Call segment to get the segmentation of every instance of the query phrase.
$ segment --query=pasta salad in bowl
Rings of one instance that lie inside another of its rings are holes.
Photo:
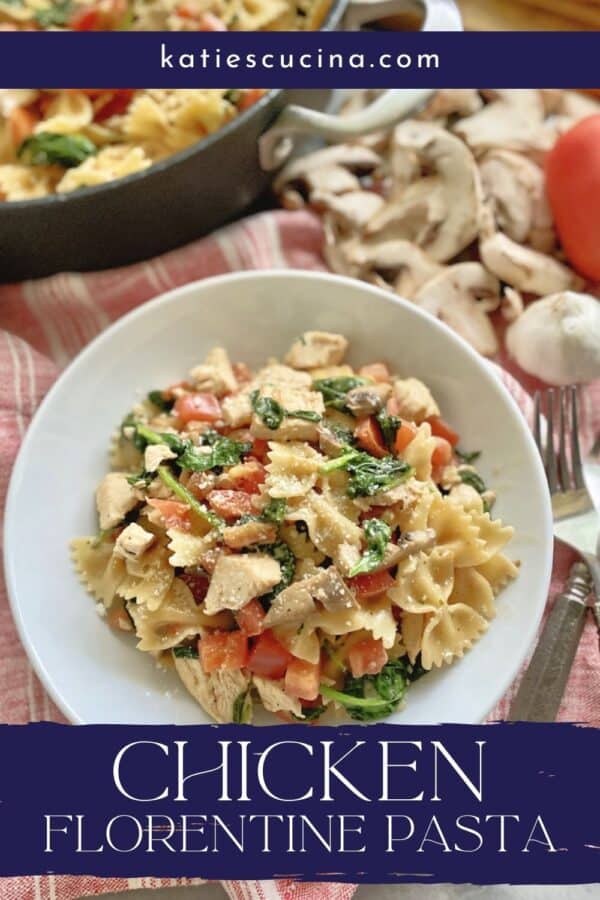
[[[7,513],[6,568],[16,619],[34,664],[63,708],[74,721],[173,721],[262,722],[276,716],[292,722],[479,720],[506,687],[527,650],[543,607],[550,564],[550,529],[543,474],[525,423],[493,372],[449,329],[407,304],[361,283],[315,273],[270,272],[221,277],[177,290],[127,316],[89,346],[53,388],[29,432],[13,475]],[[126,395],[133,399],[111,442],[109,471],[104,450]],[[33,520],[21,514],[34,499],[42,514]],[[69,579],[65,547],[69,545],[77,578]],[[36,451],[41,441],[50,449],[44,461]],[[89,410],[89,391],[104,399]],[[54,460],[54,478],[47,478],[48,459]],[[29,565],[33,546],[41,565]],[[82,583],[96,602],[86,604]]]

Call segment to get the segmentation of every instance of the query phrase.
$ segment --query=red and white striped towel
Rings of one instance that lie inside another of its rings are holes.
[[[260,214],[155,260],[112,271],[84,275],[62,274],[39,281],[0,287],[0,507],[3,511],[10,472],[21,441],[37,406],[62,368],[97,334],[124,313],[163,292],[200,278],[235,270],[286,267],[319,270],[326,269],[321,256],[322,234],[319,220],[309,213],[279,211]],[[19,723],[35,720],[65,721],[35,677],[16,634],[3,581],[0,585],[0,722]],[[188,880],[170,881],[149,878],[128,880],[54,876],[0,879],[0,900],[72,900],[81,896],[135,888],[190,884]],[[558,719],[600,725],[600,657],[595,626],[588,620]],[[233,900],[349,900],[355,887],[341,884],[302,884],[289,881],[222,883]],[[587,391],[582,427],[586,448],[600,429],[600,382]],[[525,413],[532,407],[528,392],[536,385],[522,373],[516,373],[523,386],[508,373],[508,362],[501,376]],[[561,550],[556,555],[551,597],[561,588],[573,554]],[[504,718],[514,689],[514,685],[489,718]]]

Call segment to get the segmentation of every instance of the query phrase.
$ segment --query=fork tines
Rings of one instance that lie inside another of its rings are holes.
[[[574,490],[585,490],[579,434],[578,395],[577,386],[568,386],[557,389],[551,388],[541,391],[537,391],[534,396],[534,438],[543,460],[549,487],[552,494]],[[542,418],[545,414],[547,424],[545,441],[543,435]],[[555,446],[555,424],[558,420],[558,451]]]

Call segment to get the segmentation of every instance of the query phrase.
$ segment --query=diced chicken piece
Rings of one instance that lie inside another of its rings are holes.
[[[101,529],[106,530],[118,525],[123,519],[138,503],[140,499],[138,493],[128,481],[126,474],[112,472],[105,476],[96,490],[96,502]]]
[[[319,574],[303,582],[304,586],[309,586],[312,596],[328,610],[333,612],[344,609],[350,609],[356,606],[355,597],[344,581],[337,569],[333,565],[326,569],[322,569]]]
[[[248,690],[250,685],[250,679],[239,670],[216,670],[208,676],[203,670],[199,660],[174,657],[175,668],[185,687],[207,713],[214,718],[216,722],[225,724],[233,722],[233,713],[236,700]]]
[[[418,502],[422,495],[424,490],[428,490],[427,486],[414,480],[409,480],[379,493],[369,498],[357,498],[354,503],[361,508],[367,509],[372,506],[388,507],[398,505],[403,509],[409,508]]]
[[[267,385],[273,386],[278,385],[284,385],[302,387],[310,387],[312,383],[312,376],[307,372],[299,371],[288,366],[277,363],[273,363],[266,366],[258,372],[254,379],[249,387],[251,391]]]
[[[124,529],[118,537],[115,543],[114,555],[126,560],[136,560],[153,544],[155,537],[152,533],[147,531],[136,523],[131,523]]]
[[[277,529],[276,525],[266,522],[251,521],[239,525],[235,525],[225,528],[223,532],[223,539],[225,544],[232,549],[239,549],[256,544],[269,544],[274,543],[277,539]]]
[[[149,444],[146,448],[144,454],[144,468],[146,472],[155,472],[161,464],[165,461],[176,458],[176,454],[165,444]]]
[[[221,555],[216,563],[205,602],[205,611],[209,616],[226,609],[235,611],[240,609],[253,598],[257,598],[271,589],[281,580],[281,571],[279,563],[271,557],[264,554],[249,554],[245,555]]]
[[[283,680],[277,681],[254,675],[253,682],[265,709],[271,712],[288,712],[298,717],[303,718],[302,708],[300,700],[291,697],[285,692]]]
[[[340,334],[316,331],[308,331],[295,341],[285,357],[285,362],[292,367],[299,369],[313,369],[319,367],[339,365],[342,361],[348,346],[348,340]]]
[[[434,546],[436,538],[436,532],[432,529],[426,529],[422,531],[405,532],[400,539],[397,544],[389,543],[386,549],[382,562],[372,570],[374,572],[383,570],[395,565],[415,553],[429,550]]]
[[[394,396],[398,403],[400,417],[419,424],[428,417],[440,415],[440,410],[429,389],[424,383],[413,377],[394,381],[393,388]]]
[[[309,614],[315,611],[315,604],[311,595],[310,586],[311,578],[294,583],[279,593],[274,599],[264,621],[264,625],[268,628],[279,625],[301,624]]]
[[[470,512],[481,513],[483,510],[483,497],[471,485],[461,482],[452,487],[448,495],[449,500],[456,503],[464,509]]]
[[[328,378],[350,377],[354,375],[354,371],[351,366],[346,364],[339,366],[331,366],[319,367],[311,370],[310,374],[313,380],[318,380]]]
[[[390,384],[386,383],[367,385],[357,387],[349,391],[346,396],[345,406],[357,417],[368,416],[374,414],[382,409],[391,392],[392,388]]]
[[[226,397],[222,402],[221,406],[224,420],[226,424],[232,428],[238,428],[250,424],[252,417],[252,406],[249,393],[243,392]]]
[[[312,421],[302,418],[297,418],[290,414],[296,411],[309,412],[322,416],[325,410],[322,394],[309,388],[286,384],[272,386],[266,385],[260,389],[261,396],[273,398],[287,413],[277,430],[269,428],[257,414],[253,414],[250,430],[254,437],[267,440],[286,441],[292,441],[296,440],[313,442],[317,440],[319,422]]]
[[[216,347],[209,352],[204,363],[191,370],[190,375],[196,388],[200,391],[213,393],[218,397],[237,392],[238,384],[226,350],[220,347]]]

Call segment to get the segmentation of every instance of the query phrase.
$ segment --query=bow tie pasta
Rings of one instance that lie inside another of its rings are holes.
[[[307,721],[342,712],[361,722],[384,718],[400,708],[413,681],[461,657],[484,634],[494,616],[497,595],[519,570],[503,551],[514,531],[490,514],[495,498],[473,465],[477,454],[464,455],[427,386],[414,378],[396,376],[381,362],[355,370],[343,362],[348,342],[340,335],[308,331],[292,346],[282,364],[273,361],[253,374],[244,363],[232,363],[223,348],[215,348],[182,382],[153,391],[127,415],[112,442],[110,471],[95,491],[100,533],[72,541],[74,566],[110,626],[136,635],[138,649],[173,667],[194,699],[218,722],[249,722],[255,702],[287,719]]]

